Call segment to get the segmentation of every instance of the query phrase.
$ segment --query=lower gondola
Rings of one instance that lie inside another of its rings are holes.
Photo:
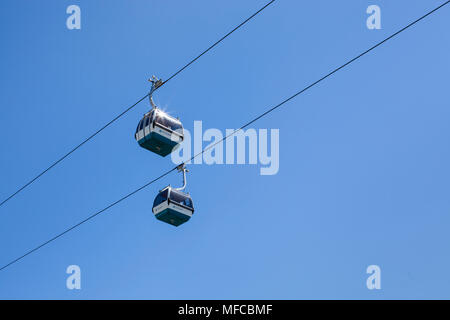
[[[170,224],[174,226],[178,226],[188,221],[192,216],[194,212],[194,209],[191,197],[188,194],[168,186],[159,192],[157,196],[154,201],[152,210],[154,214],[157,219]]]

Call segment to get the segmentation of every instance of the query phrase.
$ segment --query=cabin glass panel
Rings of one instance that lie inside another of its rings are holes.
[[[138,124],[136,130],[136,135],[137,133],[138,132],[140,127],[141,127],[142,121],[142,119]]]
[[[193,208],[192,202],[189,196],[178,192],[173,190],[172,190],[170,194],[170,200],[174,202],[178,203],[184,206],[191,208]]]
[[[182,129],[182,127],[180,123],[171,119],[160,113],[157,113],[155,118],[155,122],[173,131],[176,131]]]
[[[155,207],[167,200],[168,196],[168,191],[167,189],[162,192],[160,192],[157,196],[154,201],[153,207]]]

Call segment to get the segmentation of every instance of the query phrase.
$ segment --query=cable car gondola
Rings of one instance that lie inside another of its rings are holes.
[[[179,188],[172,188],[170,185],[160,191],[154,201],[152,210],[157,219],[175,226],[178,226],[188,221],[192,216],[194,212],[193,202],[189,194],[183,192],[186,186],[186,172],[187,170],[183,164],[178,169],[179,171],[183,171],[183,187]]]
[[[163,81],[153,76],[150,82],[152,82],[152,86],[149,94],[149,98],[152,110],[143,116],[137,127],[135,134],[135,138],[139,145],[144,148],[165,157],[177,148],[178,148],[184,138],[182,124],[179,119],[172,117],[158,108],[154,103],[152,97],[153,92],[160,86],[161,86]]]

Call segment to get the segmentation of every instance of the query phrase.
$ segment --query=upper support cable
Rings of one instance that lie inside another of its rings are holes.
[[[65,159],[108,127],[124,115],[149,96],[149,94],[147,94],[132,105],[126,109],[103,126],[80,143],[74,147],[68,152],[64,155],[55,161],[49,166],[14,192],[4,200],[0,202],[0,207],[10,200],[45,174]],[[153,91],[157,90],[160,87],[175,77],[187,68],[205,54],[245,24],[256,16],[274,2],[276,0],[272,0],[265,5],[229,32],[224,36],[214,43],[189,62],[172,74],[166,81],[162,82],[155,87]],[[153,106],[154,104],[152,100],[149,101]]]

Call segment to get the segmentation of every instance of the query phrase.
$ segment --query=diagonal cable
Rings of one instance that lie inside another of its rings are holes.
[[[100,133],[127,113],[137,105],[149,96],[149,93],[132,105],[126,109],[103,126],[80,143],[37,175],[1,202],[0,203],[0,207],[10,200],[41,177],[85,144],[91,140]],[[265,9],[276,0],[272,0],[233,29],[209,47],[185,65],[179,69],[166,80],[159,86],[155,90],[155,91],[172,79],[187,68],[201,57],[212,49],[228,37],[233,33],[244,25]]]

